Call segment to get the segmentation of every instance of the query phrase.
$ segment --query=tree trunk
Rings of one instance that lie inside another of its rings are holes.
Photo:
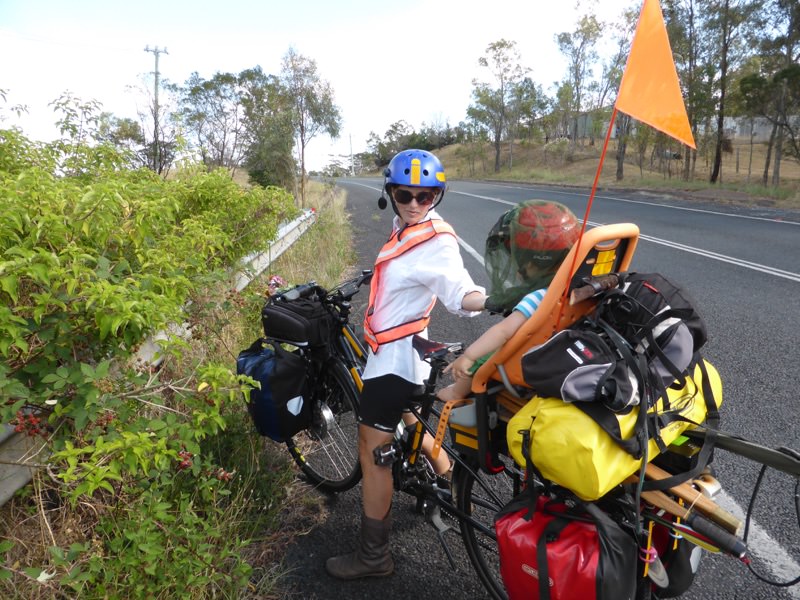
[[[750,148],[748,164],[747,179],[746,178],[747,183],[751,183],[750,182],[752,171],[752,165],[754,149],[753,136],[754,138],[754,118],[751,117],[750,122],[751,122],[750,135],[750,140],[749,142]]]
[[[778,187],[780,183],[780,171],[782,156],[783,137],[784,129],[783,125],[786,121],[785,116],[786,79],[782,79],[781,90],[778,103],[778,117],[780,125],[778,127],[775,148],[775,157],[772,178],[772,183],[773,187]]]
[[[301,124],[299,142],[300,148],[300,164],[301,168],[300,177],[300,207],[305,209],[305,146],[307,142],[305,138],[305,130]]]
[[[729,6],[728,0],[725,0],[722,16],[722,36],[720,68],[720,95],[717,119],[717,136],[714,160],[710,181],[712,183],[717,183],[720,178],[722,147],[724,132],[725,100],[726,93],[728,58],[728,52],[730,43]]]
[[[721,94],[720,101],[720,106],[717,118],[717,132],[715,146],[715,152],[712,171],[710,178],[710,183],[716,183],[720,180],[722,148],[724,133],[724,120],[723,99]]]
[[[619,136],[616,157],[616,170],[615,177],[616,181],[622,181],[624,174],[624,161],[627,148],[627,140],[630,127],[630,118],[626,115],[621,115],[617,131]]]
[[[501,143],[499,134],[495,136],[494,146],[495,148],[495,159],[494,172],[499,174],[500,170]]]
[[[769,168],[771,159],[771,155],[773,146],[775,140],[776,134],[777,123],[773,123],[773,127],[768,144],[762,181],[762,185],[766,187],[768,185],[769,177]]]

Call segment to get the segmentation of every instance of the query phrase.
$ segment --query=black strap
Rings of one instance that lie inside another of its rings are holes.
[[[550,600],[550,594],[549,575],[547,555],[547,543],[558,540],[558,535],[570,522],[570,520],[561,516],[557,516],[546,525],[537,541],[537,562],[539,589],[539,600]]]
[[[696,465],[688,471],[660,480],[650,480],[644,483],[643,489],[647,491],[654,490],[664,490],[694,478],[701,473],[708,463],[712,453],[717,435],[716,427],[719,423],[719,413],[705,362],[700,355],[696,353],[697,365],[701,372],[702,379],[701,386],[706,406],[706,424],[708,424],[707,434],[704,439],[699,453],[698,453]],[[697,426],[701,425],[681,415],[673,413],[665,416],[669,422],[681,420]]]
[[[644,355],[634,355],[629,344],[612,326],[602,319],[598,319],[596,323],[608,336],[613,346],[636,378],[640,397],[639,410],[634,431],[634,436],[628,439],[622,439],[616,415],[601,403],[583,402],[576,403],[577,406],[595,420],[612,438],[621,447],[635,458],[641,458],[646,451],[649,438],[647,423],[647,409],[649,405],[649,400],[646,383],[647,377],[647,368]]]
[[[542,486],[537,484],[534,480],[534,472],[538,475],[540,482],[547,482],[538,470],[534,465],[530,457],[530,430],[523,429],[518,432],[522,438],[522,453],[526,463],[525,489],[519,494],[513,498],[496,513],[494,517],[495,522],[507,515],[515,513],[522,509],[527,509],[527,512],[522,517],[525,521],[530,521],[535,514],[538,500],[542,492]]]

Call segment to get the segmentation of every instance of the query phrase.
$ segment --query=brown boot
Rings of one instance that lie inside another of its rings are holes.
[[[349,580],[367,577],[381,577],[391,575],[394,569],[394,564],[389,548],[389,539],[391,527],[391,518],[389,514],[382,520],[372,519],[362,514],[359,548],[355,552],[330,558],[326,562],[326,570],[330,575],[339,579]]]

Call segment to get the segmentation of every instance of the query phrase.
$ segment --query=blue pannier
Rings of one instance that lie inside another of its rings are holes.
[[[278,345],[271,347],[264,346],[264,340],[259,338],[247,349],[241,352],[237,359],[237,374],[249,376],[260,383],[261,389],[251,388],[247,408],[258,433],[280,443],[310,425],[311,403],[307,390],[306,363],[302,356],[296,353],[289,352]]]

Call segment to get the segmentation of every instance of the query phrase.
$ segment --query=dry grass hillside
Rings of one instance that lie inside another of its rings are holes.
[[[616,144],[612,141],[607,152],[599,182],[600,188],[642,188],[672,191],[686,196],[732,203],[750,203],[792,209],[800,209],[800,162],[794,159],[783,159],[781,166],[781,185],[777,188],[761,186],[766,146],[754,145],[752,149],[747,145],[733,146],[732,152],[723,153],[721,181],[713,186],[709,181],[712,157],[697,156],[694,180],[684,181],[681,177],[683,160],[651,160],[649,155],[645,157],[645,163],[641,169],[629,147],[622,181],[616,181]],[[547,144],[516,143],[511,151],[508,144],[504,144],[501,156],[501,171],[494,173],[494,148],[490,145],[471,150],[463,145],[449,146],[435,151],[445,166],[449,179],[492,179],[512,181],[592,186],[599,163],[601,141],[595,146],[579,144],[571,151],[566,140]]]

